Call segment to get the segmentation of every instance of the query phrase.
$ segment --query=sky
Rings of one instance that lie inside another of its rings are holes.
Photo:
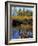
[[[32,11],[32,7],[16,7],[15,8],[14,10],[14,7],[11,7],[11,15],[15,14],[16,16],[15,10],[16,8],[17,12],[19,9],[23,10],[23,8],[25,8],[25,12],[27,10]]]
[[[20,9],[24,10],[22,9],[25,8],[25,10],[29,10],[32,11],[32,8],[30,7],[14,7],[18,10]]]

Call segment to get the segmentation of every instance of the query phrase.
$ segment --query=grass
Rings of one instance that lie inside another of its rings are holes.
[[[9,18],[13,19],[18,20],[30,19],[32,19],[32,16],[12,16]],[[25,29],[32,29],[32,25],[27,24],[29,25],[22,24],[17,26],[16,27],[16,28]]]
[[[28,19],[32,19],[32,16],[11,16],[11,19],[16,19],[21,20]]]

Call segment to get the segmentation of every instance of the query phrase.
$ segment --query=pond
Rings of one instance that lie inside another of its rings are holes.
[[[11,28],[11,32],[10,30],[11,36],[10,34],[11,39],[15,39],[26,38],[33,38],[33,31],[31,30],[24,30],[17,28],[13,27],[15,28]]]

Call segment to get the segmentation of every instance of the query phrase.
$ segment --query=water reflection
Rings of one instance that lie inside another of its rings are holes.
[[[15,39],[22,38],[33,38],[33,34],[32,30],[24,30],[16,28],[11,28],[11,39]]]
[[[33,34],[32,25],[32,19],[27,20],[26,18],[24,21],[18,20],[12,20],[11,23],[11,28],[10,32],[11,34],[10,38],[13,39],[26,38],[33,38]]]

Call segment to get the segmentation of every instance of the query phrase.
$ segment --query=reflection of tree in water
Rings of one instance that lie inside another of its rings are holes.
[[[33,34],[32,30],[20,30],[20,34],[21,38],[33,38]]]
[[[13,27],[12,31],[13,31],[13,36],[14,36],[14,38],[29,38],[29,37],[32,38],[33,37],[33,32],[32,32],[32,29],[28,29],[28,30],[24,29],[24,27],[22,28],[22,26],[24,26],[25,24],[23,24],[23,23],[25,23],[25,21],[23,22],[22,24],[20,23],[21,21],[16,21],[15,19],[12,23],[12,27]],[[28,20],[26,20],[26,22],[28,22]],[[31,22],[32,20],[30,20]],[[28,25],[28,23],[26,23]],[[30,25],[29,25],[30,26]],[[16,34],[16,35],[15,35]]]
[[[30,30],[31,29],[27,30],[16,27],[13,27],[11,31],[11,38],[17,39],[18,38],[33,38],[33,33],[32,29]]]

